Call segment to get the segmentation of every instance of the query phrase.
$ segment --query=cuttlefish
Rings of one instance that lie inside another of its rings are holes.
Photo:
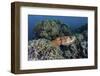
[[[62,45],[69,45],[75,42],[76,38],[75,36],[63,36],[65,37],[61,37]]]
[[[74,36],[65,36],[61,37],[58,37],[54,40],[51,41],[54,46],[67,45],[69,45],[73,43],[74,41],[75,43],[76,37]]]

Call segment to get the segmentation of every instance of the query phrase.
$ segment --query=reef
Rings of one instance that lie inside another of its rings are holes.
[[[36,24],[36,26],[33,30],[33,34],[34,34],[33,40],[29,40],[28,43],[28,60],[47,60],[62,59],[75,59],[84,58],[88,58],[88,31],[87,24],[81,25],[81,26],[74,29],[74,30],[70,28],[70,25],[64,24],[65,23],[58,21],[60,20],[44,20],[46,21],[42,21]],[[73,36],[77,39],[74,42],[69,45],[60,45],[59,47],[55,47],[49,42],[59,36],[63,37],[64,36],[71,36],[71,37]]]

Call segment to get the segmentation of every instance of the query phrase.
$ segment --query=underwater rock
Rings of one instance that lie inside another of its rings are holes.
[[[28,60],[47,60],[60,59],[64,59],[63,55],[62,57],[62,52],[59,47],[55,47],[52,45],[51,44],[49,40],[45,39],[37,39],[39,40],[35,40],[29,41],[28,50]]]
[[[78,34],[76,38],[78,39],[72,44],[68,46],[61,46],[61,50],[63,51],[63,55],[66,59],[70,59],[83,58],[87,58],[88,56],[88,42],[87,41],[82,34]]]
[[[41,39],[29,41],[28,52],[28,60],[47,60],[62,59],[72,59],[83,58],[87,58],[88,56],[88,45],[86,40],[82,40],[80,37],[81,41],[76,40],[73,44],[65,46],[61,46],[59,49],[59,47],[55,47],[51,45],[50,41],[45,39]]]

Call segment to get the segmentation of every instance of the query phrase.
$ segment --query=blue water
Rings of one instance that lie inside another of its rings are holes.
[[[34,33],[33,29],[39,21],[45,20],[48,19],[55,19],[59,20],[65,24],[68,24],[72,29],[73,27],[73,29],[81,26],[88,23],[88,17],[81,17],[67,16],[54,16],[40,15],[28,15],[28,40],[32,40],[33,36],[33,31]]]

